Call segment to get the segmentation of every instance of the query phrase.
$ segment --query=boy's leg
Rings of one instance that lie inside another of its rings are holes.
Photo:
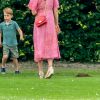
[[[15,71],[19,71],[19,66],[17,58],[13,58],[13,62],[15,66]]]
[[[5,73],[5,68],[8,57],[9,53],[9,49],[5,44],[3,47],[3,54],[2,61],[2,65],[1,72],[4,73]]]
[[[6,64],[8,57],[8,55],[3,55],[2,60],[2,68],[4,68]]]
[[[5,74],[6,70],[5,69],[6,63],[8,56],[7,55],[3,55],[2,61],[2,65],[1,72],[3,74]]]
[[[17,46],[14,46],[10,48],[11,54],[12,59],[15,67],[15,72],[16,74],[19,73],[19,68],[18,59],[17,58],[19,57],[18,50]]]

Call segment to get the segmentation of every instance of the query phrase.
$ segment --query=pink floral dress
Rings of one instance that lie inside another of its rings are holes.
[[[30,10],[37,11],[37,15],[35,17],[39,15],[46,15],[47,19],[47,24],[43,25],[44,26],[38,27],[36,26],[34,22],[34,26],[33,36],[34,46],[34,60],[37,62],[41,60],[52,59],[58,59],[60,58],[60,54],[58,44],[57,34],[55,28],[54,18],[53,11],[54,8],[58,8],[59,7],[59,3],[58,0],[46,0],[46,3],[45,0],[30,0],[28,6]],[[45,6],[46,4],[46,8],[45,10]]]

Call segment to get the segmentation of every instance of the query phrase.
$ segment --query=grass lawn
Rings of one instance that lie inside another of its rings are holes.
[[[13,71],[8,69],[7,73],[4,75],[0,74],[0,100],[100,100],[100,69],[94,69],[74,68],[56,67],[55,68],[55,75],[50,79],[39,79],[37,74],[37,70],[35,67],[34,72],[31,68],[29,69],[22,69],[22,73],[18,75],[15,75]],[[85,72],[92,76],[90,77],[76,77],[76,74],[81,72]]]

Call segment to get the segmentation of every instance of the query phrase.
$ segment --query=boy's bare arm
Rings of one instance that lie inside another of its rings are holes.
[[[22,40],[23,42],[24,39],[22,30],[20,28],[17,30],[20,36],[20,40]]]

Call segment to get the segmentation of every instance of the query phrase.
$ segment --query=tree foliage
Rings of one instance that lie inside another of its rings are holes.
[[[100,1],[92,0],[70,0],[64,1],[66,0],[59,0],[61,1],[60,14],[60,24],[62,31],[62,32],[59,36],[59,41],[62,58],[66,60],[77,61],[98,61],[96,60],[100,59],[100,30],[99,25],[100,27]]]

